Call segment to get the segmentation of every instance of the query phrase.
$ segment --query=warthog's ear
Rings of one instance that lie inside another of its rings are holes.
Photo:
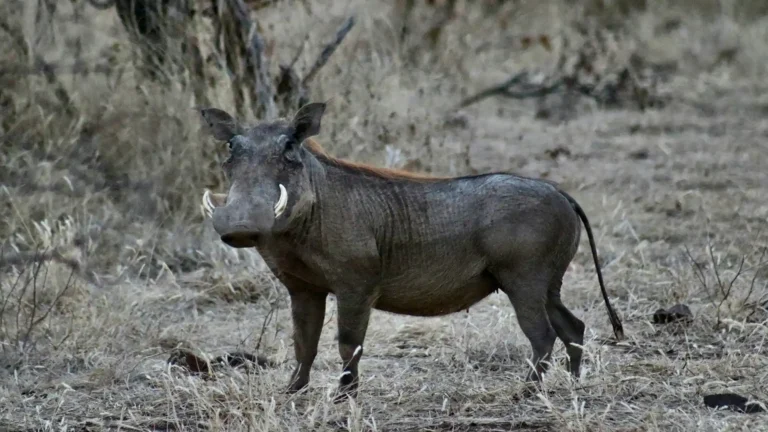
[[[239,135],[243,133],[243,129],[233,117],[225,111],[215,108],[204,108],[199,110],[204,121],[209,130],[217,140],[224,141],[228,141],[236,135]]]
[[[295,131],[295,138],[297,142],[301,143],[307,138],[316,135],[320,132],[321,120],[327,104],[318,102],[316,103],[310,103],[301,107],[295,115],[292,124]]]

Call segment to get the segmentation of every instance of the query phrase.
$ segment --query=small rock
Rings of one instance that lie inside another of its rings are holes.
[[[262,356],[256,356],[252,354],[244,352],[232,352],[216,358],[214,362],[228,365],[233,368],[243,367],[244,366],[246,370],[250,370],[253,365],[256,365],[260,367],[272,367],[274,366],[273,362]]]
[[[564,147],[560,146],[550,149],[545,150],[545,154],[551,158],[552,159],[556,159],[560,156],[568,157],[572,155],[571,154],[570,150]]]
[[[630,159],[639,160],[644,160],[649,158],[650,154],[650,152],[646,149],[640,149],[629,153],[629,155],[628,155]]]
[[[759,403],[749,403],[747,398],[737,394],[731,393],[721,393],[721,394],[704,395],[704,404],[712,408],[725,408],[744,413],[757,413],[766,411]]]
[[[445,126],[449,127],[460,128],[467,128],[470,123],[469,117],[465,114],[461,113],[454,113],[446,116],[444,122],[445,120]]]
[[[212,372],[209,364],[203,359],[189,351],[184,349],[176,349],[172,351],[167,363],[178,366],[193,374],[208,375]]]
[[[679,321],[690,322],[692,319],[692,313],[689,307],[684,304],[677,304],[666,310],[659,308],[653,315],[653,324],[664,324]]]

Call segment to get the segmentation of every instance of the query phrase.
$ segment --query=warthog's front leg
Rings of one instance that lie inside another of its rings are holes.
[[[337,294],[338,314],[338,341],[339,351],[342,361],[343,369],[335,402],[341,402],[347,397],[356,398],[359,381],[358,364],[363,353],[363,347],[372,307],[372,295],[360,292],[352,293],[347,292]]]
[[[304,290],[295,289],[289,289],[291,300],[292,317],[294,328],[294,346],[297,363],[289,384],[288,391],[293,392],[299,391],[309,383],[311,368],[317,353],[318,344],[322,329],[324,319],[327,294]]]

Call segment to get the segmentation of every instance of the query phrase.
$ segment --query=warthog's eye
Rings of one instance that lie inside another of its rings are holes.
[[[301,159],[298,151],[299,149],[299,144],[294,137],[289,136],[285,135],[280,135],[277,139],[277,143],[283,147],[283,156],[285,160],[292,164],[301,164]]]
[[[227,142],[229,150],[232,151],[239,143],[239,136],[234,136]]]
[[[242,146],[247,145],[246,140],[242,135],[236,135],[232,137],[231,137],[227,143],[230,150],[231,151],[238,147]]]
[[[287,145],[283,153],[285,160],[292,164],[301,164],[301,158],[298,150],[298,146],[294,141],[292,145]]]

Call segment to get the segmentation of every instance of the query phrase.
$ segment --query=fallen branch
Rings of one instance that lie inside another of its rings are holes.
[[[539,98],[561,92],[568,95],[577,95],[587,97],[606,107],[620,107],[628,103],[637,107],[642,111],[649,107],[660,106],[665,102],[655,94],[655,81],[652,76],[648,82],[641,82],[641,78],[653,73],[653,69],[642,58],[635,54],[621,63],[616,63],[610,44],[604,41],[605,37],[597,35],[590,38],[578,48],[571,50],[568,38],[564,38],[559,58],[555,67],[542,83],[532,83],[527,80],[528,74],[524,71],[515,75],[501,83],[485,89],[478,93],[461,101],[456,108],[463,108],[492,96],[499,96],[512,99]],[[540,36],[541,44],[548,50],[552,49],[551,41],[545,36]],[[527,37],[524,41],[524,46],[531,43]],[[572,103],[565,103],[572,108]],[[604,57],[606,61],[599,61]]]
[[[499,96],[511,99],[518,99],[537,98],[556,93],[564,89],[570,90],[587,97],[593,98],[599,102],[606,99],[602,93],[597,90],[597,86],[579,83],[574,77],[563,77],[549,84],[536,85],[525,82],[525,80],[528,76],[528,72],[524,71],[513,76],[507,80],[497,85],[488,88],[472,96],[465,99],[458,104],[457,108],[463,108],[493,96]],[[511,87],[522,84],[524,88],[519,90],[513,91]]]
[[[483,90],[476,94],[465,99],[459,103],[457,108],[463,108],[478,102],[489,97],[497,95],[506,95],[510,94],[509,88],[520,83],[523,79],[527,78],[528,74],[525,70],[515,75],[503,82]]]
[[[563,77],[549,84],[535,85],[523,82],[528,72],[521,72],[501,83],[483,90],[476,94],[461,101],[456,108],[461,109],[493,96],[499,96],[511,99],[539,98],[565,90],[574,92],[583,96],[591,98],[601,104],[612,105],[619,103],[617,93],[627,86],[629,78],[626,73],[621,73],[616,85],[602,88],[597,84],[587,84],[581,83],[573,76]],[[638,101],[640,108],[644,109],[649,101]],[[513,86],[522,84],[525,88],[518,90],[511,90]]]

